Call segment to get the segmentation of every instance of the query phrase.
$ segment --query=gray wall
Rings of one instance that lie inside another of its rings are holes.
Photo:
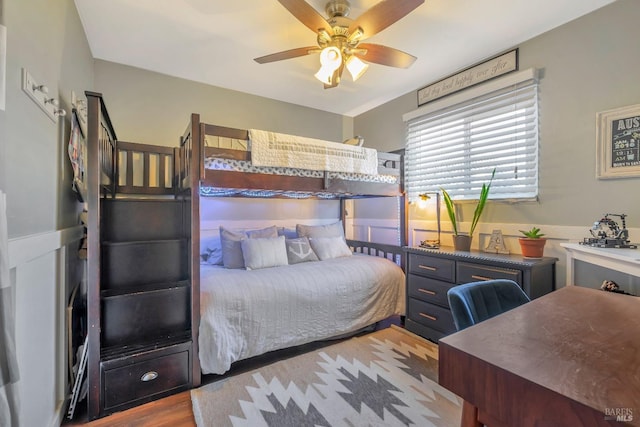
[[[583,225],[587,227],[604,213],[625,213],[629,215],[627,227],[640,227],[640,205],[637,194],[640,178],[609,180],[595,179],[595,117],[597,112],[640,103],[638,39],[640,41],[640,3],[636,0],[619,0],[612,4],[519,45],[520,69],[541,68],[543,77],[540,83],[540,147],[539,202],[509,204],[488,202],[482,222],[566,225]],[[355,118],[354,125],[355,133],[363,135],[368,145],[387,150],[398,149],[404,146],[405,131],[402,115],[417,108],[416,92],[413,91]],[[359,217],[377,216],[374,209],[367,205],[366,209],[358,209],[356,213]],[[474,205],[466,204],[463,217],[470,219]]]
[[[10,239],[24,237],[20,257],[28,260],[12,270],[11,279],[14,295],[16,351],[18,360],[19,378],[17,386],[20,409],[19,423],[23,426],[58,426],[65,396],[66,372],[63,368],[66,342],[60,332],[63,328],[64,307],[69,283],[77,283],[77,268],[69,266],[65,273],[60,267],[61,259],[57,251],[37,248],[34,253],[24,254],[31,241],[39,241],[38,235],[57,236],[56,231],[77,224],[80,206],[71,190],[71,169],[65,156],[68,137],[71,91],[79,92],[93,86],[93,60],[73,0],[4,0],[2,24],[7,27],[6,110],[0,112],[0,190],[7,193],[8,232]],[[60,99],[60,104],[69,114],[66,118],[53,122],[22,90],[21,73],[24,66],[37,82],[48,86],[50,96]]]
[[[335,114],[190,81],[136,68],[98,60],[95,67],[95,89],[103,95],[119,139],[134,142],[176,146],[187,125],[191,113],[199,113],[202,121],[212,124],[245,129],[254,128],[310,137],[339,141],[353,134],[352,119]]]
[[[7,28],[6,112],[0,112],[0,119],[3,123],[0,132],[0,144],[2,148],[0,160],[0,188],[8,194],[8,230],[10,238],[43,232],[71,225],[77,222],[76,212],[78,206],[69,190],[71,174],[69,164],[64,159],[69,125],[71,90],[79,92],[93,86],[93,61],[73,0],[48,1],[44,0],[6,0],[4,17]],[[54,123],[44,113],[21,89],[21,71],[24,66],[37,82],[49,86],[50,95],[60,99],[61,106],[67,110],[69,116]]]

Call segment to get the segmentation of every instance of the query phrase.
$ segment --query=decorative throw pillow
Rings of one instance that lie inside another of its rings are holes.
[[[319,259],[311,247],[308,237],[299,237],[301,238],[286,239],[286,253],[289,264],[294,264],[311,261],[318,261]]]
[[[339,221],[331,224],[321,225],[310,225],[296,224],[296,230],[299,237],[320,238],[318,237],[344,237],[344,231],[342,221]]]
[[[220,236],[201,237],[200,244],[200,264],[217,265],[223,265],[222,254],[222,249]]]
[[[220,236],[222,244],[222,258],[224,267],[232,269],[240,269],[245,267],[241,244],[241,240],[248,238],[264,238],[277,237],[277,227],[273,226],[258,230],[238,231],[233,231],[221,226],[220,229]]]
[[[242,252],[246,269],[251,270],[287,265],[288,263],[284,236],[272,238],[257,238],[245,239],[241,241]]]
[[[313,250],[316,253],[320,260],[324,260],[348,256],[353,254],[342,237],[318,237],[316,238],[311,238],[310,243]]]

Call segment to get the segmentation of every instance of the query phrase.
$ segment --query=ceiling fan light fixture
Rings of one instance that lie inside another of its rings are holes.
[[[342,56],[340,50],[334,46],[331,46],[324,48],[320,54],[320,60],[321,66],[318,72],[314,76],[326,85],[331,85],[332,83],[334,71],[338,69],[342,62]]]
[[[338,68],[341,64],[342,60],[342,56],[340,51],[337,47],[333,46],[325,47],[320,54],[320,62],[322,67],[326,67],[332,71]]]
[[[335,70],[331,70],[326,67],[322,66],[319,70],[314,76],[315,77],[324,84],[327,85],[332,85],[332,78]]]
[[[346,63],[347,70],[348,70],[352,77],[353,81],[358,80],[368,69],[369,65],[360,60],[358,57],[351,55]]]

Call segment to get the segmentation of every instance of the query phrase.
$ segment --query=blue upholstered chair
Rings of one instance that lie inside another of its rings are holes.
[[[515,281],[503,279],[485,281],[468,283],[450,288],[447,295],[455,325],[458,331],[517,307],[531,300]]]

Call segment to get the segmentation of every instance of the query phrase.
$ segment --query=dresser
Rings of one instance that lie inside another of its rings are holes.
[[[450,249],[439,249],[405,248],[407,264],[406,275],[407,297],[407,312],[405,326],[410,331],[436,342],[441,338],[456,331],[447,298],[447,292],[450,288],[459,284],[494,279],[510,279],[519,284],[530,298],[537,298],[555,289],[555,264],[558,259],[551,257],[544,257],[540,259],[527,259],[519,255],[508,255],[479,252],[461,252]]]

